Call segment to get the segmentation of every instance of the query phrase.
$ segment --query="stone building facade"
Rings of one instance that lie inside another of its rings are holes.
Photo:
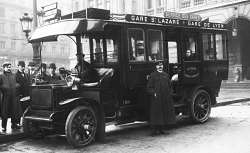
[[[11,1],[5,0],[1,0],[0,3],[0,64],[1,68],[4,62],[11,62],[13,66],[17,65],[18,60],[23,60],[28,62],[32,57],[32,48],[30,44],[28,44],[24,34],[22,31],[21,25],[19,19],[22,15],[23,17],[24,12],[32,12],[31,8],[28,8],[29,4],[28,0],[15,0]]]

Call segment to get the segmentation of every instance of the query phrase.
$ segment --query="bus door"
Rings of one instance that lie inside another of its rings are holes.
[[[201,71],[200,73],[201,66],[200,53],[197,51],[201,50],[200,46],[197,44],[201,44],[198,42],[200,41],[198,32],[192,31],[186,31],[182,33],[182,72],[180,76],[180,79],[182,83],[186,83],[190,84],[199,82],[201,77]]]
[[[128,82],[127,82],[130,89],[139,88],[145,88],[147,83],[147,78],[148,76],[155,68],[154,62],[159,60],[163,60],[163,37],[162,30],[154,29],[128,28],[128,72],[127,74],[128,78]],[[145,36],[145,34],[147,36],[147,40]]]

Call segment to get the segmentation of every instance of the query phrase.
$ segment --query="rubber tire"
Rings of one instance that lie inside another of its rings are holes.
[[[95,112],[94,111],[91,107],[85,106],[82,106],[78,107],[72,110],[69,114],[66,121],[65,128],[65,132],[67,139],[68,143],[75,147],[83,147],[89,144],[94,141],[95,136],[96,134],[96,130],[97,128],[95,128],[94,132],[91,138],[85,143],[81,144],[79,143],[73,138],[71,130],[72,128],[72,122],[77,114],[79,112],[83,110],[87,110],[87,111],[91,112],[94,118],[96,126],[97,127],[98,122],[96,116]]]
[[[211,97],[207,91],[202,89],[199,89],[193,94],[191,103],[190,107],[191,119],[194,123],[205,123],[209,118],[211,111]],[[203,118],[198,118],[195,116],[194,109],[194,105],[196,101],[196,99],[200,94],[204,94],[202,95],[205,96],[208,103],[208,110],[206,114]]]

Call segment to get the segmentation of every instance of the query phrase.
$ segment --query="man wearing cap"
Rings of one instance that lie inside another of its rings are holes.
[[[3,66],[3,74],[0,75],[0,89],[3,94],[3,96],[1,100],[0,101],[1,114],[2,120],[2,131],[4,132],[6,131],[7,121],[8,118],[11,118],[11,123],[12,123],[11,127],[14,129],[19,129],[18,122],[22,115],[21,105],[20,104],[18,100],[18,95],[16,89],[18,86],[17,82],[16,81],[16,76],[11,71],[11,64],[9,63],[4,63]]]
[[[49,83],[53,84],[60,80],[61,80],[60,76],[55,73],[56,69],[56,67],[55,63],[51,63],[49,66]]]
[[[151,73],[148,81],[147,88],[148,93],[151,95],[150,112],[150,122],[152,130],[152,136],[156,135],[157,134],[164,134],[163,130],[166,125],[175,123],[175,115],[171,93],[170,81],[169,76],[166,72],[163,71],[164,69],[163,61],[158,61],[156,62],[155,63],[156,67],[155,71]]]
[[[59,69],[59,73],[61,80],[65,80],[66,78],[69,74],[69,73],[64,67],[60,67]]]

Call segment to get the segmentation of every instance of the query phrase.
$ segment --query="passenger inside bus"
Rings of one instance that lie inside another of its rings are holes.
[[[197,57],[196,52],[196,43],[193,37],[189,37],[188,39],[186,53],[185,54],[185,58],[183,58],[187,61],[196,60],[196,55]]]

